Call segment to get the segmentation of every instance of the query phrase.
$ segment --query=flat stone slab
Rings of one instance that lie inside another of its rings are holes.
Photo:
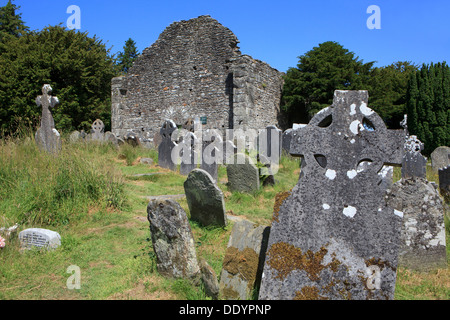
[[[27,249],[32,249],[33,247],[40,248],[53,249],[58,248],[61,244],[61,236],[57,232],[46,229],[38,228],[30,228],[24,230],[19,233],[19,239],[21,247]]]

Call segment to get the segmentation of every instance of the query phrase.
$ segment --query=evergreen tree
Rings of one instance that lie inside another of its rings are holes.
[[[123,73],[127,73],[139,55],[139,53],[137,49],[135,41],[130,38],[125,42],[125,44],[123,48],[123,52],[119,52],[117,66],[118,64],[119,70]]]
[[[408,127],[410,134],[417,135],[420,140],[424,143],[424,154],[429,155],[436,147],[450,144],[450,98],[449,94],[450,90],[450,68],[444,61],[443,63],[423,65],[420,71],[418,71],[411,75],[408,85],[407,96]]]
[[[36,124],[37,120],[41,114],[41,108],[36,106],[35,99],[41,92],[42,85],[47,83],[52,86],[53,92],[60,100],[60,105],[52,111],[57,129],[65,132],[77,129],[88,129],[96,118],[102,119],[105,124],[106,130],[110,127],[111,99],[111,79],[116,75],[114,63],[109,51],[99,39],[89,37],[86,32],[82,33],[74,30],[68,30],[60,25],[47,27],[41,31],[30,32],[18,38],[14,37],[6,37],[4,43],[4,51],[0,56],[0,129],[7,134],[13,132],[18,124]]]
[[[333,96],[335,90],[369,90],[369,75],[374,62],[365,63],[348,50],[336,42],[329,41],[321,44],[305,54],[299,57],[299,62],[296,68],[290,68],[285,77],[285,84],[283,89],[282,102],[282,108],[288,114],[291,122],[296,122],[307,123],[315,113],[332,104]]]
[[[2,41],[5,37],[9,36],[20,37],[30,30],[25,24],[21,17],[21,14],[15,14],[20,8],[20,6],[17,6],[9,0],[7,4],[3,7],[0,7],[0,41]]]

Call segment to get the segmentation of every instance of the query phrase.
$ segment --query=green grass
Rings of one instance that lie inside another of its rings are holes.
[[[62,246],[55,251],[21,251],[16,237],[7,240],[7,246],[0,251],[0,299],[66,299],[89,300],[118,299],[142,300],[149,299],[210,299],[205,295],[203,287],[194,285],[187,280],[163,278],[156,270],[156,258],[152,248],[146,209],[148,202],[145,196],[184,193],[183,184],[186,177],[157,166],[157,152],[153,150],[123,146],[119,148],[109,145],[64,142],[61,154],[57,158],[37,151],[32,138],[0,142],[0,227],[20,223],[20,230],[30,227],[43,227],[59,232],[62,237]],[[218,185],[224,193],[227,213],[242,216],[255,222],[268,225],[271,221],[275,194],[292,189],[298,181],[300,170],[299,159],[286,156],[281,158],[280,169],[276,175],[277,185],[267,186],[252,194],[229,192],[227,185],[226,167],[221,166],[219,170]],[[450,285],[450,275],[449,268],[432,273],[421,273],[399,268],[395,299],[449,299]],[[206,260],[220,278],[222,264],[233,223],[224,228],[204,227],[190,220],[198,257]],[[70,275],[66,271],[71,264],[81,268],[81,290],[67,290],[66,282]],[[153,165],[139,164],[140,157],[151,157],[154,161]],[[190,217],[187,201],[183,199],[178,201]],[[137,177],[132,175],[157,172],[165,174]],[[437,182],[437,175],[428,171],[429,179]],[[399,180],[399,168],[394,170],[394,179]],[[447,248],[450,248],[450,236],[447,232]],[[450,224],[446,218],[446,226],[448,232]]]

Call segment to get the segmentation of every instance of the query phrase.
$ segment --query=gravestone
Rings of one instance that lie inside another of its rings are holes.
[[[223,160],[222,164],[228,164],[233,163],[234,160],[233,159],[235,155],[237,152],[237,148],[233,143],[233,142],[229,140],[225,140],[223,143]]]
[[[127,132],[124,136],[124,141],[130,145],[134,147],[138,147],[140,145],[140,141],[139,137],[136,133],[132,132]]]
[[[35,135],[35,140],[39,149],[47,152],[57,154],[61,149],[61,140],[59,132],[56,130],[54,120],[51,113],[50,109],[56,107],[59,103],[58,98],[50,95],[52,89],[49,84],[45,84],[42,89],[42,95],[36,98],[36,105],[42,107],[42,114],[40,127],[37,131]]]
[[[91,127],[91,140],[96,141],[103,141],[104,139],[104,130],[105,126],[102,120],[98,119],[96,119],[93,123]]]
[[[272,125],[267,127],[259,133],[258,147],[258,151],[259,161],[265,166],[259,170],[261,170],[261,174],[266,175],[272,175],[278,171],[278,167],[281,155],[282,147],[282,131],[275,126]]]
[[[368,91],[335,91],[332,105],[315,115],[308,125],[295,131],[291,143],[290,154],[303,157],[300,179],[295,187],[276,203],[274,211],[259,298],[280,300],[303,299],[393,299],[395,286],[398,251],[402,214],[387,206],[384,196],[385,190],[376,184],[381,180],[378,174],[384,165],[400,165],[403,157],[404,134],[403,130],[387,130],[383,120],[368,107]],[[360,166],[363,162],[371,165]]]
[[[176,172],[177,165],[176,163],[172,158],[172,151],[176,145],[176,143],[172,141],[172,133],[177,130],[176,124],[171,120],[166,120],[163,124],[160,130],[161,142],[158,147],[158,163],[160,167],[166,168]]]
[[[26,249],[30,249],[34,247],[38,248],[53,249],[58,248],[61,244],[61,236],[57,232],[46,229],[36,228],[30,228],[24,230],[19,233],[19,238],[20,246]]]
[[[439,187],[441,195],[444,197],[445,201],[450,203],[450,164],[449,166],[439,169],[438,173],[439,181]]]
[[[179,147],[181,152],[180,159],[181,159],[180,168],[180,174],[184,175],[188,175],[191,171],[197,168],[197,162],[196,158],[198,158],[198,153],[197,148],[199,148],[198,144],[198,140],[194,133],[188,131],[183,137],[181,141],[177,145],[178,149]]]
[[[240,220],[234,224],[229,240],[223,263],[223,267],[220,279],[220,295],[222,299],[229,300],[247,300],[252,299],[253,292],[258,289],[260,284],[265,254],[270,227],[258,225],[246,220]]]
[[[404,179],[417,177],[426,179],[426,169],[427,159],[421,153],[424,147],[424,145],[416,136],[412,135],[411,136],[407,136],[405,144],[405,153],[403,157],[402,167],[401,172]]]
[[[437,148],[431,153],[431,158],[432,168],[436,171],[437,171],[441,168],[447,167],[450,163],[450,147],[445,146],[441,146]]]
[[[285,130],[282,135],[282,150],[284,150],[288,155],[289,153],[291,140],[292,138],[293,129],[291,128],[286,130]]]
[[[76,130],[72,132],[69,136],[69,141],[73,143],[75,143],[83,139],[82,138],[82,137],[80,132]]]
[[[237,153],[233,159],[233,163],[227,165],[228,189],[232,192],[234,191],[250,193],[254,191],[259,190],[260,186],[259,175],[259,169],[256,167],[251,158],[246,155],[241,153]]]
[[[435,184],[430,182],[423,178],[415,178],[401,179],[392,186],[387,194],[388,204],[398,211],[403,212],[403,221],[401,233],[399,257],[398,265],[412,270],[427,271],[439,268],[447,269],[446,254],[446,247],[443,203]]]
[[[150,225],[151,238],[153,247],[157,260],[157,268],[158,272],[167,277],[176,278],[184,278],[191,279],[196,281],[200,279],[200,270],[195,249],[195,245],[192,233],[186,213],[178,203],[172,200],[151,200],[147,207],[148,218]]]
[[[226,226],[227,222],[224,198],[222,191],[217,186],[209,173],[202,169],[194,169],[189,174],[184,184],[185,193],[190,212],[191,219],[200,223],[205,226],[211,225],[222,226]]]
[[[104,133],[104,141],[107,142],[108,142],[116,146],[119,146],[119,141],[117,137],[112,133],[112,132],[108,131]]]
[[[218,131],[209,129],[203,132],[202,147],[202,159],[201,163],[200,168],[208,172],[217,183],[218,173],[218,168],[220,163],[223,163],[223,139]]]

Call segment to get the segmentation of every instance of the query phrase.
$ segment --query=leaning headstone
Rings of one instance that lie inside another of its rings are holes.
[[[57,232],[46,229],[36,228],[31,228],[23,230],[19,234],[19,238],[20,246],[25,249],[32,249],[33,247],[38,248],[53,249],[58,248],[61,244],[61,236]]]
[[[401,171],[403,180],[404,179],[417,177],[426,179],[426,170],[427,158],[422,155],[421,152],[425,146],[416,136],[412,135],[407,137],[405,144],[405,153],[403,157],[402,167]]]
[[[240,220],[234,224],[229,240],[223,263],[223,267],[220,279],[220,295],[222,299],[229,300],[248,300],[253,298],[254,291],[259,289],[264,261],[265,254],[270,227],[258,225],[246,220]]]
[[[76,130],[72,132],[69,136],[69,140],[71,143],[75,143],[83,139],[82,138],[82,137],[80,132]]]
[[[201,163],[200,168],[206,171],[211,175],[215,182],[218,178],[218,171],[219,163],[222,163],[223,159],[223,155],[224,149],[223,140],[219,132],[215,130],[206,130],[203,132],[202,147],[202,159]]]
[[[368,91],[335,91],[333,105],[316,114],[307,126],[296,130],[293,136],[290,150],[291,156],[303,156],[301,175],[296,186],[275,206],[259,298],[280,300],[303,299],[393,299],[395,286],[399,240],[402,220],[401,213],[387,206],[383,188],[376,185],[380,179],[378,173],[384,165],[401,165],[403,154],[404,132],[400,130],[387,130],[383,120],[368,107]],[[372,163],[362,168],[358,167],[361,162]]]
[[[439,181],[439,187],[441,195],[443,196],[446,202],[450,203],[450,164],[449,166],[439,169],[438,173]]]
[[[42,89],[42,95],[36,98],[36,104],[42,107],[42,114],[40,127],[37,131],[35,135],[35,140],[39,148],[50,153],[58,153],[61,149],[61,140],[59,132],[56,130],[54,120],[51,113],[50,109],[56,107],[59,103],[58,98],[50,95],[52,89],[49,84],[45,84]]]
[[[171,120],[166,120],[162,126],[160,130],[161,142],[158,147],[158,163],[160,167],[166,168],[175,171],[177,167],[176,163],[172,158],[172,151],[176,144],[172,140],[172,134],[177,128],[176,124]]]
[[[194,241],[192,233],[186,213],[178,203],[172,200],[154,200],[149,202],[147,208],[148,218],[150,225],[151,238],[153,247],[157,260],[157,268],[158,272],[165,276],[173,278],[186,278],[196,280],[200,280],[200,268],[198,264]]]
[[[259,169],[256,167],[251,158],[246,155],[241,153],[238,153],[234,156],[233,163],[227,165],[228,189],[232,192],[234,191],[251,193],[252,192],[259,190],[260,186],[259,175]]]
[[[441,168],[442,168],[446,167],[450,165],[450,147],[445,146],[441,146],[437,148],[431,153],[431,158],[432,168],[436,171],[437,171]]]
[[[201,271],[203,285],[205,290],[205,294],[215,300],[217,300],[219,296],[219,283],[217,279],[217,276],[213,268],[208,264],[204,258],[201,258],[199,262],[200,267]]]
[[[395,183],[390,189],[387,194],[388,204],[398,211],[403,213],[403,221],[401,233],[401,241],[398,265],[409,269],[421,271],[427,271],[439,268],[447,269],[445,231],[443,202],[439,195],[436,185],[422,178],[412,178],[408,179],[402,179]]]
[[[227,222],[224,198],[222,191],[218,188],[210,174],[201,169],[194,169],[189,174],[184,184],[185,193],[190,212],[191,219],[200,223],[205,226],[211,225],[222,226],[226,226]]]
[[[108,131],[104,133],[104,141],[107,142],[108,142],[116,146],[120,145],[119,144],[118,139],[112,132]]]

